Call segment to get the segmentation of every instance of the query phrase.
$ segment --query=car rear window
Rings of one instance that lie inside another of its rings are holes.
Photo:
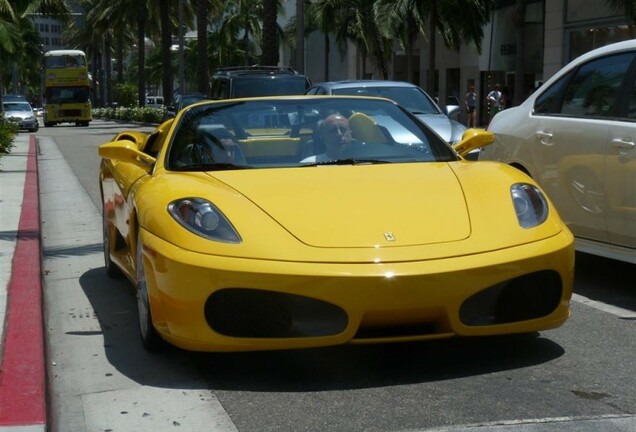
[[[269,76],[256,77],[252,76],[248,77],[235,79],[233,85],[233,97],[237,98],[250,97],[288,95],[303,95],[309,86],[307,79],[301,76],[284,76],[284,77],[273,75]]]

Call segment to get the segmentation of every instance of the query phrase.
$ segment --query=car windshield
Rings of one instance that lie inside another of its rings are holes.
[[[396,104],[385,100],[366,98],[320,96],[216,101],[201,105],[188,107],[181,117],[170,142],[165,167],[170,170],[189,171],[205,171],[254,168],[311,167],[326,165],[389,163],[409,163],[457,160],[458,156],[445,142]]]
[[[47,103],[53,104],[60,103],[84,103],[89,102],[90,92],[88,87],[52,87],[46,89],[45,96]]]
[[[387,98],[395,101],[414,114],[443,114],[433,101],[420,89],[416,87],[382,86],[367,86],[363,87],[349,87],[334,89],[332,94],[341,95],[371,96]]]
[[[309,85],[306,78],[300,76],[278,75],[265,75],[263,76],[253,76],[242,78],[235,78],[233,85],[233,97],[238,98],[247,97],[286,95],[300,95],[304,94]]]
[[[32,110],[31,105],[25,102],[5,102],[4,101],[3,106],[4,111],[19,112],[31,112]]]

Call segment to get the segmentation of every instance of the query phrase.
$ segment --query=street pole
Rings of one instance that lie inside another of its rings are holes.
[[[183,26],[184,4],[183,5],[184,0],[179,0],[178,9],[179,35],[179,72],[178,70],[179,78],[179,94],[184,94],[185,89],[184,86],[184,65],[185,61],[184,54],[184,30]]]
[[[304,65],[305,61],[304,44],[304,0],[296,0],[296,65],[296,69],[299,73],[304,74]]]

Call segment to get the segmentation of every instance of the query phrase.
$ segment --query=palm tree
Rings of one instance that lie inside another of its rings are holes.
[[[374,15],[374,1],[364,0],[320,0],[310,7],[310,14],[324,33],[333,33],[336,45],[342,56],[346,51],[348,42],[353,42],[361,52],[363,68],[366,62],[368,58],[384,79],[388,75],[390,55],[390,40],[382,34],[377,24],[377,19]]]
[[[226,37],[231,38],[242,36],[241,46],[244,51],[244,64],[249,65],[254,56],[250,47],[250,36],[254,37],[254,44],[260,40],[261,32],[261,23],[259,19],[262,9],[262,0],[227,0],[226,7],[226,15],[222,23],[220,31],[226,33]]]
[[[494,0],[376,0],[379,4],[377,9],[392,7],[399,16],[381,15],[376,16],[381,21],[385,16],[391,20],[395,20],[417,25],[418,33],[425,35],[429,49],[428,56],[429,70],[427,76],[427,89],[431,94],[435,94],[436,44],[436,39],[438,32],[442,37],[445,45],[449,48],[459,50],[461,43],[471,42],[475,44],[477,51],[481,53],[481,41],[483,37],[483,26],[488,23]],[[393,26],[393,34],[395,38],[399,37],[395,26]],[[380,27],[391,30],[391,26],[384,23]],[[410,16],[414,21],[408,21]]]
[[[16,21],[16,15],[11,5],[8,0],[0,0],[0,115],[3,111],[2,96],[4,93],[4,76],[3,78],[4,63],[3,59],[5,53],[11,54],[15,52],[17,42],[19,37],[19,33]]]
[[[375,6],[374,15],[381,18],[378,24],[380,29],[388,38],[398,40],[405,53],[407,62],[406,69],[408,82],[415,82],[415,70],[413,48],[415,40],[420,33],[420,29],[425,27],[425,19],[417,14],[418,11],[412,9],[412,2],[404,1],[396,3],[392,1],[376,1]]]
[[[336,3],[332,0],[319,0],[310,4],[307,9],[306,33],[310,33],[314,30],[318,30],[322,31],[324,38],[324,51],[323,55],[324,71],[324,81],[329,81],[329,63],[330,41],[329,34],[335,30],[335,25],[337,12]],[[340,51],[341,57],[345,53]]]
[[[279,39],[277,29],[278,28],[277,19],[279,10],[282,6],[280,0],[263,0],[262,17],[262,35],[261,52],[262,50],[261,64],[268,65],[277,65],[279,58]]]
[[[197,91],[204,94],[208,94],[209,84],[209,72],[208,31],[208,25],[210,21],[210,15],[215,16],[221,16],[223,9],[223,3],[219,0],[196,0],[197,20],[197,63],[196,67],[197,73]]]
[[[91,84],[91,101],[94,106],[98,106],[102,100],[98,91],[98,81],[100,81],[99,75],[104,40],[101,33],[107,31],[108,25],[108,19],[101,16],[99,8],[93,8],[86,16],[86,20],[84,24],[74,21],[69,25],[68,29],[64,32],[63,37],[66,44],[73,48],[84,51],[90,60],[90,72],[92,77]],[[79,3],[84,7],[90,6],[89,0]]]
[[[516,0],[513,9],[512,18],[515,29],[516,43],[515,66],[514,95],[514,100],[511,102],[515,105],[519,105],[524,100],[525,94],[525,39],[526,35],[525,28],[525,13],[527,0]],[[506,106],[508,106],[509,101],[505,100]]]
[[[182,6],[183,18],[183,26],[188,28],[188,23],[193,22],[193,9],[189,1],[181,0],[179,2],[175,1],[171,1],[166,4],[159,3],[160,38],[162,73],[162,91],[165,105],[171,105],[174,88],[174,72],[176,68],[173,64],[172,45],[172,37],[174,33],[180,31],[178,18],[179,14],[178,8]],[[220,0],[208,0],[203,2],[206,6],[209,2],[216,3]],[[203,11],[197,18],[198,20],[202,15],[205,19],[207,12]],[[202,2],[198,1],[197,5]]]
[[[209,85],[209,77],[207,65],[208,47],[207,43],[208,39],[207,36],[208,26],[209,2],[208,0],[196,0],[197,22],[197,76],[197,91],[203,94],[207,94]]]
[[[33,29],[33,24],[29,17],[32,13],[53,14],[58,14],[61,20],[69,16],[70,12],[64,0],[0,0],[0,114],[3,110],[2,97],[4,90],[4,59],[7,53],[31,59],[40,57],[33,53],[39,52],[39,44],[36,38],[26,37]]]
[[[171,9],[174,10],[174,4],[177,2],[169,2],[168,4],[160,8],[161,48],[162,80],[162,92],[164,96],[164,102],[166,106],[172,105],[173,83],[173,70],[171,50],[172,44],[172,35],[175,28],[174,21],[170,18],[176,15],[172,13]]]

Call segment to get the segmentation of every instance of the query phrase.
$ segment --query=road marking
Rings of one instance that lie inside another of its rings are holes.
[[[422,430],[416,432],[549,432],[557,430],[562,431],[582,432],[589,431],[610,431],[623,432],[633,431],[636,424],[636,417],[629,415],[611,415],[587,416],[577,417],[573,416],[535,419],[528,419],[488,422],[484,423],[456,426],[440,427],[429,428]]]
[[[578,294],[572,294],[572,300],[586,305],[592,307],[596,309],[616,316],[622,319],[631,320],[636,319],[636,311],[634,311],[593,300]]]

